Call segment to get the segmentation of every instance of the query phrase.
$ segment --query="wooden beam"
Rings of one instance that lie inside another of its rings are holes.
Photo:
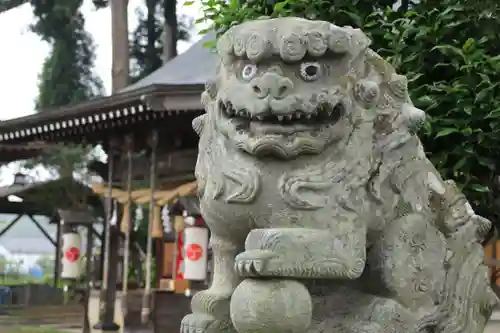
[[[20,214],[15,218],[4,228],[0,231],[0,237],[4,235],[10,228],[14,226],[17,221],[24,215]]]
[[[500,260],[496,259],[486,258],[484,260],[484,264],[491,267],[500,267]]]
[[[18,7],[24,4],[29,2],[29,0],[2,0],[4,1],[0,1],[0,14],[2,14],[2,13]]]
[[[57,247],[57,243],[51,237],[47,232],[40,224],[32,215],[28,215],[28,216],[36,226],[49,241],[56,247]]]
[[[3,214],[30,215],[34,215],[51,216],[53,212],[50,208],[44,207],[40,205],[32,204],[31,206],[21,203],[13,202],[9,203],[2,200],[0,203],[0,213]]]

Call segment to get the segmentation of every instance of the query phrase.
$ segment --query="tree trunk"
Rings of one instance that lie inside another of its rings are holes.
[[[157,0],[146,0],[147,14],[146,22],[147,36],[147,44],[145,52],[146,57],[147,61],[145,66],[147,73],[151,73],[160,66],[159,59],[156,49],[157,33],[157,28],[156,13],[158,8],[157,5],[159,1]]]
[[[163,42],[163,61],[164,63],[178,55],[177,54],[177,39],[178,35],[176,6],[178,2],[175,0],[164,0],[164,15],[165,23],[164,21]]]
[[[112,92],[113,94],[127,86],[129,81],[129,52],[128,29],[128,16],[127,14],[128,0],[111,0],[112,40]]]

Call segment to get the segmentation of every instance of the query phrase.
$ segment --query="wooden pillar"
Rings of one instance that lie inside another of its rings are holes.
[[[127,196],[127,200],[124,207],[124,214],[123,214],[120,227],[125,236],[124,243],[123,264],[122,293],[121,302],[122,308],[123,326],[127,315],[128,309],[127,305],[128,301],[128,275],[130,260],[131,234],[132,229],[131,206],[131,200],[132,184],[133,180],[132,176],[133,160],[133,139],[132,135],[128,135],[125,139],[127,154],[127,178],[126,182]]]
[[[164,271],[164,261],[165,263],[164,256],[164,239],[162,238],[158,238],[156,239],[155,240],[155,264],[156,268],[155,285],[156,288],[160,288],[160,280],[162,275]]]
[[[62,232],[61,223],[60,219],[57,219],[56,241],[55,257],[54,276],[54,287],[57,288],[59,280],[61,264],[61,243]]]
[[[142,322],[145,324],[149,322],[150,318],[152,302],[151,301],[152,297],[151,278],[152,267],[153,235],[153,225],[155,217],[155,209],[156,201],[155,203],[156,180],[156,172],[158,137],[158,133],[156,129],[153,129],[149,141],[151,151],[150,164],[150,184],[151,194],[149,206],[148,231],[147,237],[146,266],[146,275],[145,288],[142,301],[141,318]]]
[[[92,279],[91,274],[91,265],[93,249],[93,226],[88,224],[87,229],[87,233],[86,256],[86,265],[85,270],[86,274],[85,281],[86,283],[84,293],[84,316],[83,329],[83,333],[90,333],[89,303],[91,290],[91,287],[90,287]]]
[[[118,331],[120,327],[114,322],[114,314],[116,295],[116,283],[118,256],[118,232],[115,227],[112,228],[110,224],[113,214],[113,203],[112,196],[114,160],[115,156],[114,152],[118,143],[110,139],[108,151],[108,191],[106,199],[106,217],[104,223],[105,236],[104,239],[104,259],[102,281],[101,287],[100,304],[101,309],[99,322],[93,328],[98,330],[107,331]]]

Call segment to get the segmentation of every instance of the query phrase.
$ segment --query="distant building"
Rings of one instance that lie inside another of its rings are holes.
[[[21,272],[28,273],[37,266],[37,262],[40,258],[45,257],[53,258],[55,254],[55,247],[39,229],[33,221],[27,216],[22,216],[4,235],[0,236],[0,256],[8,262],[19,262]],[[35,218],[41,226],[54,241],[56,237],[56,226],[49,224],[49,218],[41,216],[36,216]],[[8,225],[16,216],[9,214],[0,214],[0,231]]]

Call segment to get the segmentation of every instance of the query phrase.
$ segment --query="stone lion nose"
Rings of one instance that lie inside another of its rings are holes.
[[[289,79],[278,74],[273,72],[268,72],[259,78],[255,79],[252,83],[252,88],[254,92],[259,99],[263,99],[269,96],[275,99],[281,99],[285,98],[289,94],[293,87],[293,82]]]

